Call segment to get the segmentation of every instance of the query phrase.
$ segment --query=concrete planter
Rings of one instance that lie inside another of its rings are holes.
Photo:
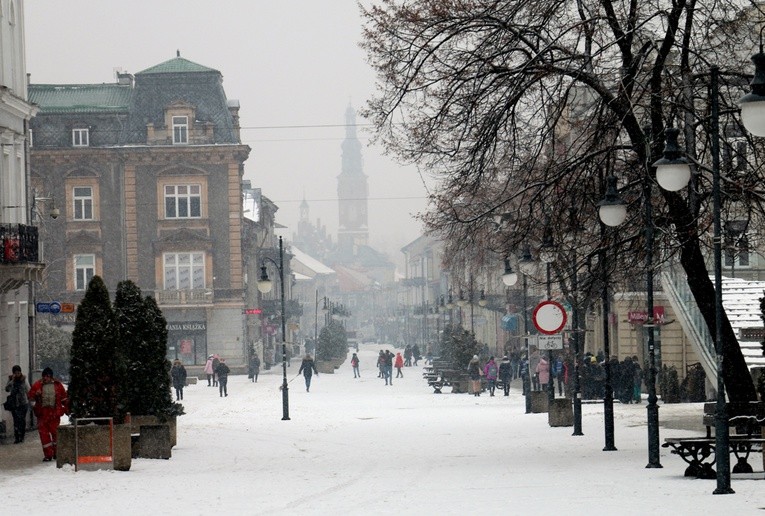
[[[548,412],[548,393],[543,391],[533,391],[530,393],[531,401],[531,413],[544,413]]]
[[[317,371],[321,374],[334,374],[335,366],[333,361],[316,361],[316,365]]]
[[[130,422],[132,434],[141,434],[141,427],[147,425],[166,425],[169,429],[171,447],[174,447],[177,443],[177,418],[175,417],[170,418],[165,421],[161,421],[157,416],[151,415],[131,415]]]
[[[316,360],[315,363],[317,371],[322,374],[334,374],[334,371],[340,367],[346,360],[346,356],[342,357],[333,358],[330,360],[324,361],[320,360]]]
[[[109,426],[91,424],[78,426],[78,448],[80,456],[102,456],[108,454],[109,446]],[[127,471],[131,468],[132,457],[131,446],[130,425],[114,425],[113,444],[113,454],[114,470]],[[75,465],[75,430],[73,425],[59,426],[57,446],[57,467],[60,468],[65,464]],[[99,466],[108,467],[108,464],[101,464],[95,463],[89,465],[90,470]]]
[[[175,417],[162,422],[157,416],[149,415],[139,415],[130,417],[130,423],[132,438],[132,457],[137,458],[164,459],[171,459],[171,448],[177,444],[177,426]]]
[[[568,398],[555,398],[549,406],[548,417],[549,426],[554,427],[564,427],[573,426],[574,422],[572,400]]]

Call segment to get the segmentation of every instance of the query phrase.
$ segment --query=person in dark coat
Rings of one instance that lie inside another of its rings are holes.
[[[256,383],[258,378],[260,365],[261,363],[259,358],[257,354],[252,354],[249,365],[248,376],[251,380],[251,381]]]
[[[312,376],[314,373],[318,376],[318,372],[315,366],[314,360],[312,358],[310,354],[306,354],[302,360],[301,365],[299,369],[298,374],[302,373],[304,376],[306,387],[306,391],[309,392],[311,383]]]
[[[412,348],[412,352],[413,364],[414,366],[418,366],[418,361],[422,359],[421,353],[419,348],[416,343]]]
[[[509,396],[509,389],[513,374],[512,369],[512,365],[510,360],[508,356],[504,356],[499,366],[499,379],[503,386],[504,396]]]
[[[30,389],[30,386],[19,365],[12,366],[12,373],[9,378],[4,391],[9,392],[8,400],[11,405],[10,408],[13,418],[14,430],[14,444],[18,444],[24,441],[26,426],[26,418],[28,411],[28,403],[27,396]]]
[[[218,367],[220,363],[220,358],[218,354],[214,354],[213,357],[212,363],[213,375],[212,379],[213,383],[213,386],[219,386],[217,374]]]
[[[215,371],[218,379],[219,391],[221,397],[227,396],[227,379],[230,372],[230,368],[226,364],[224,358],[218,358],[219,362],[217,367]]]
[[[183,390],[185,386],[187,377],[187,371],[179,359],[175,359],[170,372],[174,389],[175,389],[176,401],[183,399]]]

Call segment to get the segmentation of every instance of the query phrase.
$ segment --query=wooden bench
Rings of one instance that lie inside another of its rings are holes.
[[[760,428],[765,420],[763,416],[763,404],[756,402],[731,402],[726,405],[729,427],[733,428],[738,432],[729,436],[729,452],[735,455],[737,461],[732,469],[732,473],[752,473],[753,469],[748,463],[748,458],[751,452],[762,452],[765,439],[761,437]],[[716,461],[715,451],[716,439],[712,434],[712,428],[715,424],[716,403],[705,403],[702,422],[706,429],[706,436],[702,437],[679,438],[675,437],[665,438],[663,447],[672,447],[672,453],[679,455],[688,465],[684,476],[708,479],[716,479],[716,473],[713,467]]]

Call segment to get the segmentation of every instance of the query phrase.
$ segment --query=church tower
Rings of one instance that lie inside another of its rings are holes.
[[[339,215],[338,244],[340,255],[344,257],[354,256],[358,247],[368,245],[368,190],[367,177],[363,172],[361,149],[361,144],[357,137],[356,126],[356,114],[350,103],[345,113],[346,125],[346,136],[342,144],[342,171],[337,177],[338,183]]]

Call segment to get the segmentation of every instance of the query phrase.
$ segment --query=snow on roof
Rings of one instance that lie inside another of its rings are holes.
[[[289,249],[293,256],[293,259],[298,261],[313,271],[318,275],[324,275],[335,274],[334,270],[301,250],[292,244]]]

